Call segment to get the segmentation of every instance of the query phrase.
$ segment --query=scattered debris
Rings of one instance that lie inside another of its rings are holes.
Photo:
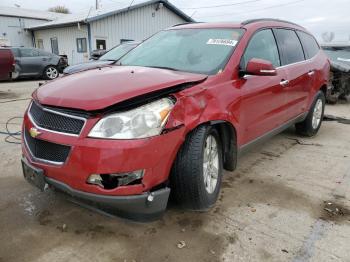
[[[215,251],[214,250],[210,250],[210,253],[214,255],[215,255]]]
[[[321,146],[319,147],[323,146],[323,145],[316,143],[308,143],[300,140],[296,138],[286,137],[286,138],[290,140],[294,140],[297,144],[301,145],[314,146]]]
[[[62,232],[67,232],[67,226],[68,225],[64,224],[61,226],[57,226],[57,229],[61,231]]]
[[[325,208],[324,206],[324,210],[328,212],[330,214],[334,216],[343,216],[344,214],[344,213],[341,208],[336,205],[335,204],[331,202],[327,202]]]
[[[281,251],[285,253],[290,253],[285,249],[281,249]]]
[[[252,207],[251,212],[256,212],[256,210],[257,209],[253,208]]]
[[[182,240],[178,242],[177,246],[180,250],[181,249],[183,248],[187,246],[186,245],[185,241]]]

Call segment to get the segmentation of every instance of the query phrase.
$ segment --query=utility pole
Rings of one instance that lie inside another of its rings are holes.
[[[97,11],[99,7],[99,0],[95,0],[95,7]]]

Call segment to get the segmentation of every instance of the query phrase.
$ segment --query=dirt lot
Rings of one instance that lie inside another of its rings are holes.
[[[240,159],[238,170],[225,173],[220,199],[214,208],[208,212],[202,213],[184,211],[171,204],[162,220],[146,224],[134,223],[117,218],[105,216],[86,209],[67,201],[64,197],[51,192],[41,193],[35,188],[25,182],[22,176],[20,164],[20,145],[3,142],[6,136],[0,134],[0,261],[85,261],[287,261],[350,261],[350,124],[327,121],[323,125],[318,136],[312,139],[299,139],[291,129],[277,136],[261,146],[248,153]],[[15,83],[0,83],[0,130],[4,132],[6,119],[22,115],[30,100],[10,101],[16,99],[26,99],[39,83],[35,81],[23,81]],[[327,113],[337,116],[350,117],[350,103],[327,107]],[[9,127],[13,130],[20,130],[20,120],[15,120]],[[178,248],[179,241],[184,241],[186,247]]]

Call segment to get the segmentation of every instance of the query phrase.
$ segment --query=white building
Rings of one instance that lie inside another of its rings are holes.
[[[4,7],[0,6],[0,46],[6,45],[9,46],[24,46],[29,47],[33,46],[33,41],[32,33],[28,30],[26,28],[48,22],[56,19],[63,16],[60,14],[51,12],[47,12],[13,7]]]
[[[53,21],[27,27],[33,34],[35,46],[60,55],[67,55],[69,64],[74,64],[88,60],[90,51],[98,49],[109,49],[125,41],[132,40],[136,40],[140,41],[150,36],[158,31],[173,25],[193,21],[191,18],[167,1],[161,0],[152,0],[130,6],[130,5],[119,6],[112,10],[91,10],[86,13],[65,15],[58,19]]]

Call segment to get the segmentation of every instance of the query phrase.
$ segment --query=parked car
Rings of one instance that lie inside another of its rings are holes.
[[[24,117],[23,130],[23,159],[24,175],[28,181],[43,189],[50,186],[106,211],[137,220],[159,217],[166,208],[170,191],[176,201],[186,208],[197,210],[206,210],[214,205],[218,197],[224,169],[231,171],[235,169],[238,155],[257,143],[294,125],[299,134],[310,137],[316,135],[321,125],[325,103],[325,95],[329,74],[329,62],[312,35],[301,26],[278,20],[264,19],[247,21],[240,23],[196,23],[176,26],[156,34],[131,51],[119,61],[119,65],[80,72],[43,85],[33,93],[33,99]]]
[[[327,93],[327,101],[331,103],[336,103],[340,99],[344,99],[350,95],[350,45],[336,44],[328,44],[322,46],[322,48],[329,58],[331,62],[331,72],[328,92]]]
[[[8,48],[0,48],[0,80],[6,80],[10,79],[11,75],[11,73],[14,69],[14,57],[10,49]]]
[[[83,63],[78,64],[66,67],[63,72],[65,74],[70,74],[86,70],[109,65],[113,64],[128,52],[137,46],[140,42],[132,41],[121,44],[113,48],[103,55],[97,59],[95,60],[90,60],[89,62]]]
[[[18,47],[11,48],[14,55],[16,64],[15,65],[15,69],[12,75],[12,79],[25,78],[33,78],[31,77],[39,78],[43,78],[49,80],[56,79],[59,75],[67,65],[67,61],[65,58],[43,50],[34,48]]]

